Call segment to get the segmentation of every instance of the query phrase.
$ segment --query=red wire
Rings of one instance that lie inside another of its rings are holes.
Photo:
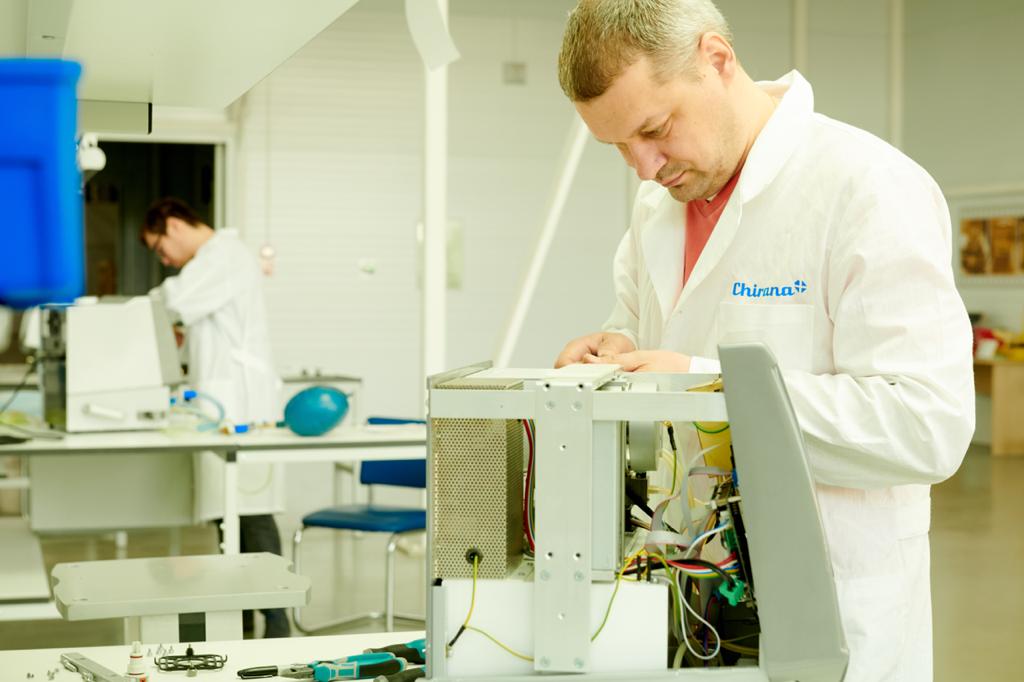
[[[703,566],[674,561],[666,558],[669,564],[676,567],[689,569],[690,570],[707,570],[705,566]],[[726,559],[715,564],[721,568],[735,561],[737,557],[735,554],[731,554]]]
[[[528,420],[521,420],[527,436],[529,451],[528,465],[523,500],[523,521],[524,529],[531,551],[535,551],[535,544],[534,539],[530,530],[529,519],[529,503],[534,461],[534,441],[532,431],[530,426]]]

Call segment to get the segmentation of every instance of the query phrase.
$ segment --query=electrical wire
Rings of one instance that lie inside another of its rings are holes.
[[[683,598],[682,603],[685,610],[683,614],[682,622],[684,638],[687,648],[693,656],[702,661],[709,661],[718,656],[721,648],[721,638],[717,630],[707,621],[698,614],[689,603],[689,598]],[[686,615],[685,611],[687,611],[698,621],[702,624],[714,635],[715,641],[715,646],[712,653],[699,654],[693,647],[690,640],[688,627],[686,623]],[[676,581],[683,574],[681,570],[676,573]]]
[[[677,557],[666,559],[662,554],[655,552],[653,556],[662,562],[663,566],[658,568],[670,567],[682,570],[692,577],[698,579],[720,577],[728,582],[730,578],[727,574],[738,574],[740,570],[739,561],[735,555],[731,555],[724,560],[715,564],[697,559],[684,559]],[[630,569],[626,571],[627,575],[637,572],[636,569]],[[716,568],[706,568],[706,566]]]
[[[674,562],[669,558],[668,563],[689,573],[695,573],[691,570],[687,570],[691,564],[711,571],[711,574],[700,573],[697,577],[719,577],[731,587],[735,585],[736,580],[723,566],[700,559],[694,559],[685,559],[685,563]],[[727,565],[736,566],[738,571],[738,563],[734,557]]]
[[[730,428],[728,423],[724,426],[718,429],[710,430],[712,429],[706,429],[700,426],[699,422],[693,422],[693,425],[697,431],[709,435],[713,435],[722,433]]]
[[[2,408],[0,406],[0,415],[6,412],[8,408],[12,405],[19,392],[24,388],[37,364],[37,360],[33,358],[30,362],[28,367],[20,382],[5,402]]]
[[[634,525],[649,531],[650,529],[650,522],[640,519],[636,517],[631,517],[630,521]]]
[[[466,630],[478,633],[482,635],[507,652],[516,657],[529,662],[533,662],[534,658],[530,656],[520,653],[511,648],[500,641],[487,632],[479,628],[472,626],[467,626]]]
[[[666,428],[672,452],[672,475],[671,488],[669,494],[669,498],[674,497],[677,483],[677,474],[679,454],[675,438],[674,427],[671,421],[665,421],[664,424]]]
[[[704,612],[704,618],[706,622],[710,622],[710,613],[712,604],[718,601],[716,594],[712,592],[707,601]],[[708,647],[708,636],[709,632],[706,627],[703,632],[703,640],[702,645],[704,650],[707,651]],[[705,667],[707,667],[707,662],[705,662]],[[721,614],[719,612],[719,619]]]
[[[595,632],[589,641],[594,642],[603,630],[608,620],[624,573],[639,556],[647,550],[644,547],[629,556],[618,572],[612,594],[607,607],[602,621]]]
[[[478,577],[479,556],[474,554],[473,563],[472,588],[470,605],[465,620],[451,641],[447,645],[447,649],[451,649],[464,632],[469,631],[475,632],[485,637],[504,650],[514,656],[523,660],[532,662],[534,658],[516,651],[503,643],[486,631],[480,628],[469,625],[474,611]]]
[[[721,647],[727,650],[737,653],[750,656],[758,656],[760,652],[758,648],[748,647],[734,644],[728,640],[723,640],[721,643]]]
[[[535,454],[535,443],[534,434],[529,420],[523,419],[522,423],[528,442],[528,463],[525,484],[523,508],[523,520],[527,541],[531,552],[535,552],[535,541],[533,531],[533,521],[532,516]]]
[[[689,546],[684,554],[684,560],[691,556],[693,551],[704,544],[708,539],[733,527],[731,523],[724,523],[697,536]],[[699,549],[696,555],[699,556]]]
[[[467,615],[462,625],[447,646],[448,648],[452,647],[465,631],[469,625],[475,605],[479,560],[479,555],[475,554],[473,558],[472,577],[472,583],[471,600]]]

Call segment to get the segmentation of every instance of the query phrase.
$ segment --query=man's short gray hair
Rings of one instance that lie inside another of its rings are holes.
[[[705,33],[717,32],[731,42],[731,32],[725,18],[711,0],[581,0],[569,16],[558,63],[560,86],[572,101],[586,102],[603,94],[619,74],[643,55],[649,58],[659,79],[666,80],[672,77],[694,72],[698,44]]]

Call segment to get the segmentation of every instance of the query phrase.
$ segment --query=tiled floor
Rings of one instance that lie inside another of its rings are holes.
[[[1024,531],[1024,457],[992,459],[984,449],[972,450],[957,475],[933,490],[932,559],[935,635],[935,681],[940,682],[1022,680],[1021,669],[1012,662],[1012,653],[1024,637]],[[383,600],[383,538],[368,536],[356,539],[322,530],[305,534],[302,563],[303,572],[313,579],[312,605],[303,612],[303,621],[308,624],[379,607]],[[58,620],[24,623],[0,623],[0,649],[118,644],[122,629],[118,621],[67,624]],[[399,611],[422,613],[424,582],[421,557],[414,545],[398,559],[397,604]],[[88,542],[81,537],[55,537],[42,543],[48,568],[57,562],[82,559],[92,550],[94,558],[113,558],[115,550],[112,539],[101,540],[90,549]],[[167,551],[170,533],[164,531],[130,533],[128,556],[155,556]],[[212,552],[216,540],[211,528],[203,527],[184,530],[182,544],[184,553]],[[380,629],[380,622],[363,621],[344,628],[335,628],[319,634]],[[286,553],[290,553],[290,538],[286,538]],[[421,627],[414,623],[398,623],[407,627]]]

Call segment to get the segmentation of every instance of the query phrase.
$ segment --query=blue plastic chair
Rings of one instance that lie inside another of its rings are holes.
[[[426,531],[426,510],[421,508],[392,507],[373,504],[371,487],[368,505],[348,505],[321,509],[305,516],[300,527],[293,536],[293,561],[296,573],[300,574],[300,549],[304,531],[309,528],[385,533],[390,533],[386,554],[385,584],[385,603],[383,611],[360,614],[314,626],[302,624],[299,608],[294,608],[292,614],[295,627],[306,635],[366,618],[384,618],[387,632],[394,630],[394,603],[395,581],[394,570],[395,552],[399,539],[406,534],[419,533]],[[384,485],[422,489],[426,489],[426,461],[421,459],[363,462],[360,467],[360,482],[366,486]],[[405,420],[378,418],[369,418],[369,424],[398,424],[425,423],[419,420]],[[416,621],[423,618],[412,616]]]

